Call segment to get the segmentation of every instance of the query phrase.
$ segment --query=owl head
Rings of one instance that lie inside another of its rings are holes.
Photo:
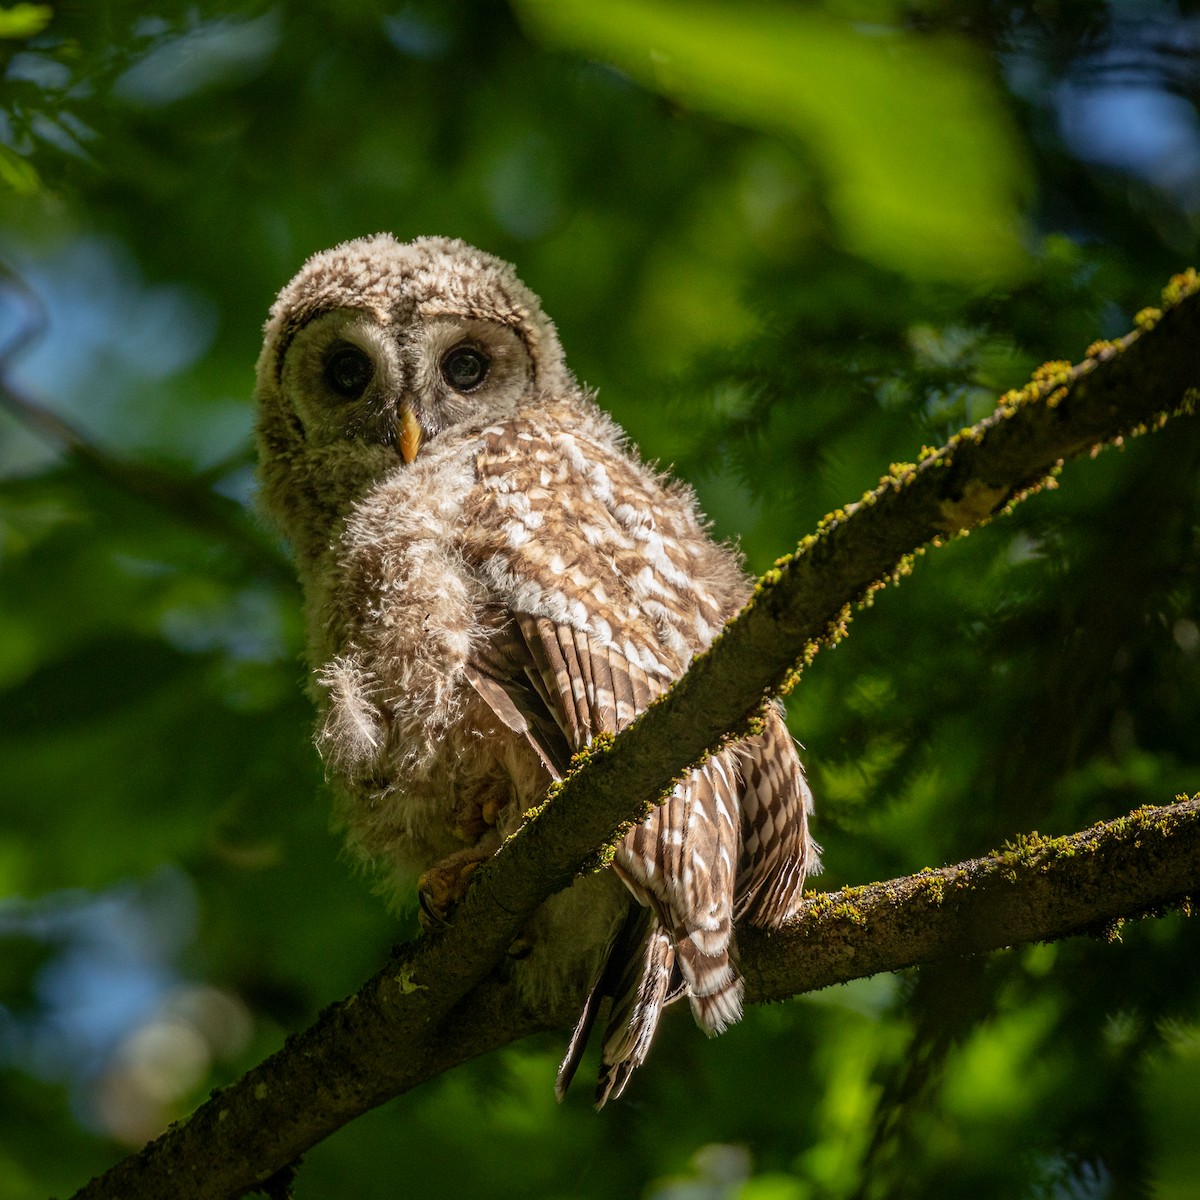
[[[552,322],[509,264],[457,240],[430,236],[403,244],[387,233],[340,244],[309,259],[276,299],[269,316],[257,368],[258,440],[263,505],[298,549],[328,542],[330,523],[374,481],[412,461],[448,430],[470,423],[499,420],[535,398],[573,388]]]

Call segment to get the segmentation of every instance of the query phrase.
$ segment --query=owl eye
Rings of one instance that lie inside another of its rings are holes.
[[[366,352],[356,346],[344,345],[333,352],[324,366],[324,378],[329,387],[337,394],[347,399],[356,399],[362,396],[374,376],[374,364]]]
[[[481,350],[469,345],[460,345],[447,352],[443,357],[440,364],[440,371],[445,382],[456,391],[467,392],[474,390],[486,379],[490,366],[490,360]]]

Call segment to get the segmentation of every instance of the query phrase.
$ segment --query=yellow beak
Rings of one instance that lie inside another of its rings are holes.
[[[420,426],[411,408],[407,402],[402,402],[400,407],[398,447],[405,464],[411,464],[415,458],[420,447],[422,436]]]

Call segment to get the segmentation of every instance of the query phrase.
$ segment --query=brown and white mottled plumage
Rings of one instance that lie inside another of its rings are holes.
[[[472,867],[490,854],[595,734],[623,729],[705,649],[749,593],[735,554],[707,537],[690,490],[647,469],[568,372],[553,325],[508,265],[455,240],[427,238],[404,244],[380,234],[317,254],[281,293],[272,310],[258,367],[258,433],[264,505],[294,546],[306,595],[309,654],[320,718],[317,740],[338,789],[340,814],[356,852],[389,871],[398,888],[418,869],[429,908],[446,909]],[[686,993],[699,1026],[716,1034],[741,1015],[741,984],[734,957],[734,921],[774,926],[792,914],[817,856],[806,827],[811,797],[782,715],[772,709],[762,733],[717,753],[679,782],[671,799],[622,840],[611,871],[589,876],[549,901],[531,924],[529,955],[513,972],[531,1002],[552,1002],[568,987],[590,995],[560,1075],[560,1092],[574,1070],[601,999],[612,996],[597,1097],[618,1094],[645,1054],[664,1004]]]

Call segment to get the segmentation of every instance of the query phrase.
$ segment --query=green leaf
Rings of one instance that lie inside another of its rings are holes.
[[[33,165],[6,146],[0,143],[0,179],[20,195],[28,195],[37,191],[39,186],[39,176]],[[0,11],[0,19],[4,15]]]
[[[53,10],[49,5],[31,4],[24,3],[0,9],[0,38],[20,39],[34,36],[45,28],[53,15]]]
[[[602,6],[583,0],[513,0],[528,29],[540,39],[610,61],[643,84],[675,100],[753,128],[800,139],[823,169],[833,212],[846,247],[875,262],[926,278],[995,283],[1022,275],[1026,266],[1018,201],[1024,170],[1014,128],[998,97],[986,61],[960,39],[847,21],[826,12],[729,3],[681,3],[676,0],[613,0]]]

